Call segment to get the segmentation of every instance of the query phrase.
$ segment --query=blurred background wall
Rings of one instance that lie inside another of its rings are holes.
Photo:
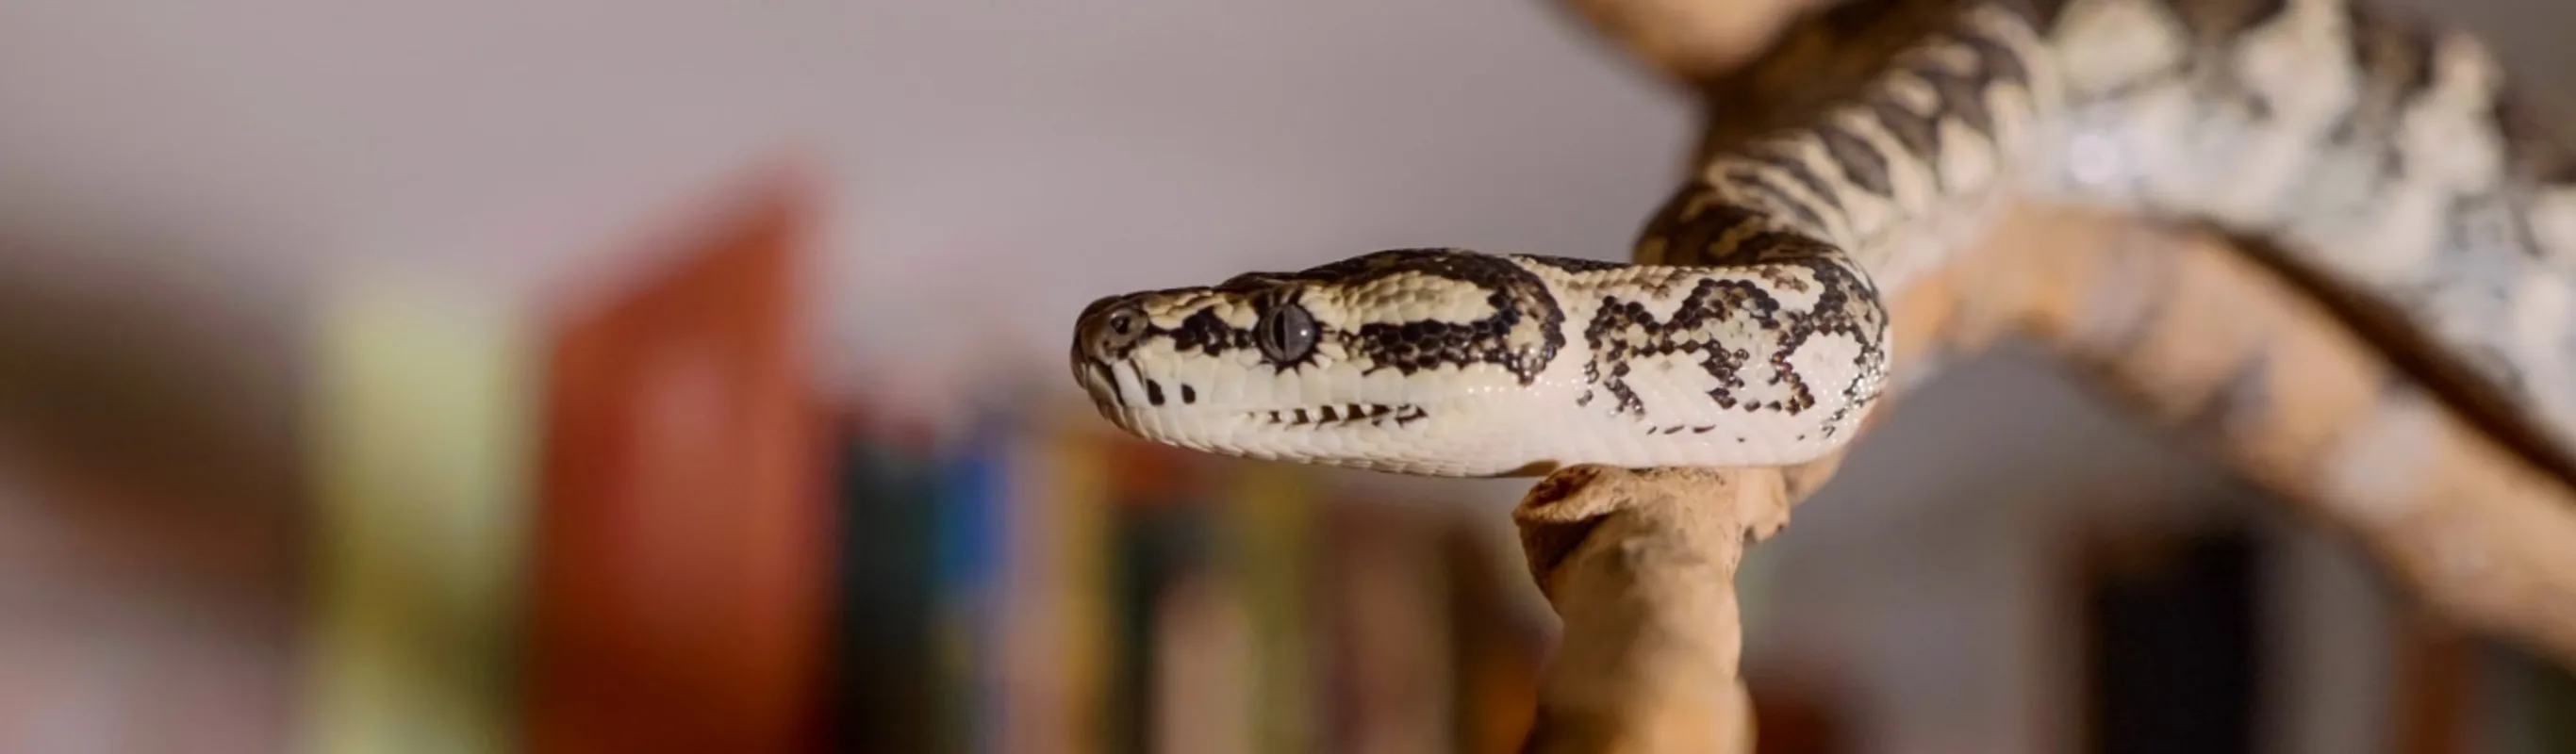
[[[822,274],[808,279],[825,389],[942,418],[991,375],[1019,371],[1046,400],[1077,401],[1060,359],[1072,313],[1097,294],[1311,264],[1382,246],[1440,245],[1613,258],[1677,173],[1691,123],[1684,106],[1545,3],[1139,0],[1070,3],[475,0],[402,4],[18,1],[0,7],[0,334],[25,458],[148,438],[117,494],[203,498],[155,520],[178,537],[242,548],[230,567],[293,570],[289,548],[227,533],[293,486],[300,331],[318,293],[351,278],[429,281],[504,311],[532,309],[589,276],[614,276],[640,217],[673,210],[754,160],[810,157],[829,195]],[[2067,520],[2225,517],[2263,508],[2204,464],[2129,427],[2027,355],[2009,353],[1963,367],[1902,409],[1757,564],[1769,577],[1750,656],[1826,657],[1871,714],[1866,751],[2056,751],[2071,715],[2041,643],[2056,584],[2032,564],[2060,556]],[[2280,578],[2306,586],[2272,620],[2296,627],[2281,703],[2368,718],[2384,706],[2382,592],[2339,541],[2266,519],[2293,543]],[[6,575],[51,568],[179,594],[178,578],[210,568],[169,547],[39,545],[107,526],[23,492],[0,502],[0,598],[22,608],[85,594],[80,578],[13,593]],[[2407,3],[2491,34],[2533,83],[2576,72],[2576,6],[2532,0]],[[0,657],[61,657],[43,621],[0,616]],[[2283,733],[2284,751],[2361,751],[2376,734],[2322,723]],[[118,602],[136,615],[99,624],[153,631],[152,610],[213,597]],[[1518,486],[1478,485],[1496,522]]]

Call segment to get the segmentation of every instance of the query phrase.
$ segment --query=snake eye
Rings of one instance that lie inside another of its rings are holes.
[[[1295,303],[1286,303],[1269,310],[1255,325],[1255,341],[1266,358],[1275,364],[1289,364],[1303,360],[1314,348],[1317,337],[1317,327],[1310,313]]]
[[[1094,357],[1113,357],[1142,338],[1148,328],[1144,312],[1132,304],[1122,304],[1100,315],[1095,329],[1089,331],[1084,345]]]

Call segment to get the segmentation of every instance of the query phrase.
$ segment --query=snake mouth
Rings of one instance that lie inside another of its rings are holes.
[[[1350,403],[1252,412],[1248,414],[1254,420],[1277,426],[1320,428],[1337,428],[1363,425],[1377,427],[1392,425],[1400,428],[1428,418],[1427,410],[1416,404],[1392,404]]]

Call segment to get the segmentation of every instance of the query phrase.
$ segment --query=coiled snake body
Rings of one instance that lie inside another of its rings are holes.
[[[1583,462],[1629,467],[1783,465],[1818,458],[1843,446],[1889,386],[1890,322],[1883,291],[1900,289],[1987,228],[2007,201],[2060,202],[2206,222],[2277,246],[2282,263],[2311,272],[2337,295],[2392,314],[2480,391],[2513,408],[2558,448],[2576,447],[2576,156],[2510,92],[2497,60],[2475,38],[2341,0],[1860,0],[1806,18],[1752,65],[1706,87],[1714,113],[1695,176],[1648,222],[1627,263],[1449,249],[1389,249],[1298,272],[1248,273],[1217,284],[1102,297],[1079,315],[1071,354],[1074,375],[1113,424],[1154,442],[1231,455],[1434,475],[1520,475]]]

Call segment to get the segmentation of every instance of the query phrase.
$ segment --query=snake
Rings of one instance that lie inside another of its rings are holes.
[[[2018,202],[2069,205],[2207,226],[2259,243],[2271,261],[2421,347],[2467,394],[2559,451],[2576,446],[2576,152],[2476,34],[2362,0],[1853,0],[1801,15],[1748,63],[1698,84],[1708,116],[1689,175],[1645,222],[1624,260],[1441,247],[1379,249],[1296,271],[1249,271],[1220,281],[1100,296],[1074,317],[1071,375],[1110,424],[1151,442],[1222,455],[1430,476],[1525,476],[1584,463],[1632,468],[1786,466],[1840,452],[1896,385],[1889,295],[1939,268]],[[2092,295],[2155,295],[2145,282]]]

